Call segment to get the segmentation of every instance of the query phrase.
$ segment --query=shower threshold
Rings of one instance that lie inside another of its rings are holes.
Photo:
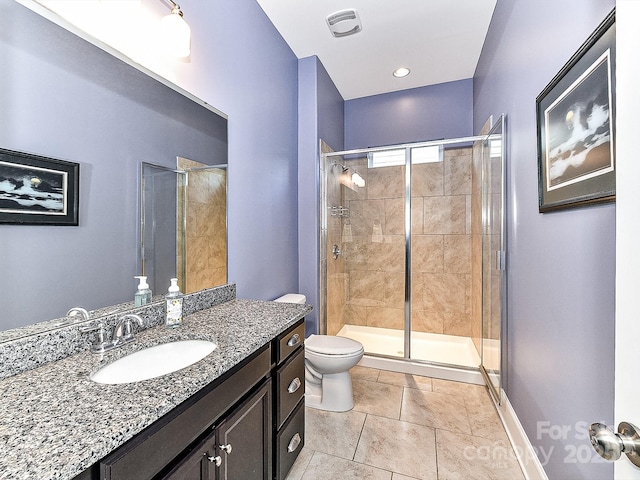
[[[404,359],[404,334],[403,330],[353,325],[345,325],[336,335],[347,337],[358,341],[364,345],[365,355],[360,365],[369,367],[471,383],[483,384],[484,382],[479,372],[480,358],[471,339],[467,337],[419,332],[411,332],[412,359]]]

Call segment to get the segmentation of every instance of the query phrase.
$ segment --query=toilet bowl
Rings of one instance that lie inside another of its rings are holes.
[[[343,337],[322,335],[311,335],[305,342],[305,400],[307,406],[323,410],[338,412],[348,411],[353,408],[353,394],[351,378],[349,370],[360,361],[364,353],[364,348],[358,341]]]
[[[328,411],[341,412],[351,410],[353,406],[353,394],[351,378],[349,370],[359,362],[365,352],[361,343],[345,337],[322,335],[311,335],[305,341],[305,402],[306,406]],[[306,303],[306,296],[299,294],[287,294],[274,301],[289,303]]]

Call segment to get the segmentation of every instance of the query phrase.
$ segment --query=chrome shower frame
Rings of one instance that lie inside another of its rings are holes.
[[[477,368],[471,368],[457,365],[445,365],[425,360],[411,358],[411,289],[412,285],[411,250],[411,178],[412,173],[411,148],[434,146],[471,145],[475,142],[482,142],[488,138],[486,134],[459,138],[402,144],[371,148],[346,150],[333,152],[327,152],[325,143],[320,140],[320,206],[319,217],[321,225],[319,231],[320,238],[319,243],[321,250],[320,258],[321,266],[319,270],[319,333],[327,334],[327,283],[326,248],[327,218],[330,206],[326,205],[327,179],[329,169],[336,165],[343,169],[348,168],[344,163],[344,157],[357,155],[361,156],[374,152],[405,149],[405,202],[404,206],[405,222],[405,268],[404,315],[404,351],[402,357],[389,356],[365,352],[369,356],[378,357],[440,367],[453,367],[460,370],[485,370],[481,365]],[[503,276],[502,316],[501,352],[504,359],[506,332],[506,272]],[[500,402],[501,383],[495,390],[491,383],[487,382],[495,399]],[[505,157],[504,152],[502,162],[503,167],[502,180],[505,186]],[[506,198],[506,188],[503,188],[503,206]],[[506,226],[503,219],[501,228],[505,233]],[[504,126],[504,115],[500,119]],[[487,381],[486,372],[482,372]],[[506,250],[506,243],[501,248]],[[502,241],[506,242],[506,234]],[[479,355],[483,349],[481,345]],[[501,369],[503,372],[504,360]]]

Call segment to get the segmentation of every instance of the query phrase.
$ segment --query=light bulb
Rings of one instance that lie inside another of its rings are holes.
[[[172,55],[179,58],[189,57],[190,53],[191,32],[190,28],[182,16],[179,9],[174,8],[170,14],[162,18],[160,27],[163,40],[165,44],[165,49]]]

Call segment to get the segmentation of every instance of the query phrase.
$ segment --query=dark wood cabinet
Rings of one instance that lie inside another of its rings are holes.
[[[284,480],[298,455],[304,445],[304,422],[305,418],[304,403],[305,382],[304,351],[304,322],[293,326],[278,337],[275,342],[275,351],[274,396],[275,400],[273,417],[274,427],[274,480]]]
[[[77,477],[75,480],[284,480],[304,444],[304,318],[236,366]]]
[[[223,419],[218,424],[194,449],[189,452],[166,474],[159,476],[164,480],[268,480],[272,471],[271,456],[272,433],[271,426],[271,381],[269,380],[236,409]]]
[[[217,449],[216,454],[221,457],[221,464],[219,468],[217,480],[270,480],[272,468],[272,437],[271,414],[271,381],[270,381],[233,413],[224,420],[217,428]]]

